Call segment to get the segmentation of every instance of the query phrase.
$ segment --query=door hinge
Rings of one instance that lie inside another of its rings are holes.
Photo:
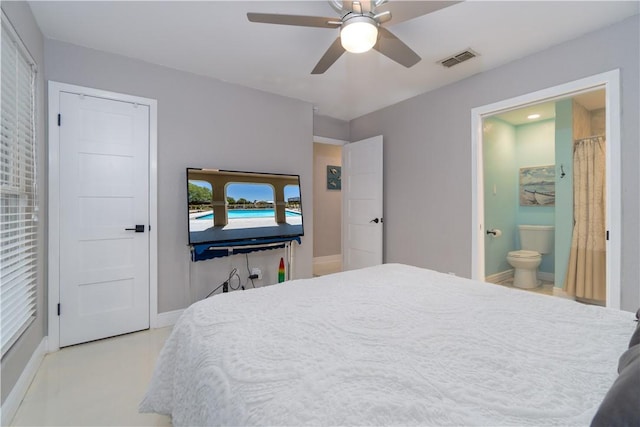
[[[606,239],[608,242],[609,238],[609,230],[607,230],[606,233]]]
[[[57,119],[57,125],[60,126],[61,126],[61,114],[58,114]]]
[[[61,312],[61,306],[59,302],[57,305],[57,315],[60,316]]]

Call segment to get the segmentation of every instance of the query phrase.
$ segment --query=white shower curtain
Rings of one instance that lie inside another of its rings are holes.
[[[580,298],[602,302],[606,301],[606,264],[605,207],[606,203],[605,186],[605,138],[601,136],[596,136],[575,141],[573,170],[574,184],[574,224],[570,256],[564,288],[568,294]]]

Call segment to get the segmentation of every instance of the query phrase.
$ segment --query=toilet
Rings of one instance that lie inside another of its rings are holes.
[[[551,253],[554,245],[554,226],[546,225],[518,225],[520,238],[521,250],[513,251],[509,252],[507,256],[508,263],[515,269],[513,286],[525,289],[530,289],[538,287],[540,283],[537,278],[537,270],[542,260],[542,255]]]

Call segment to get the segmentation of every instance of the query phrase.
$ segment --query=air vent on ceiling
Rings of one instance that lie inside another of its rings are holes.
[[[466,50],[451,56],[438,62],[442,65],[448,68],[475,57],[479,55],[471,49]]]

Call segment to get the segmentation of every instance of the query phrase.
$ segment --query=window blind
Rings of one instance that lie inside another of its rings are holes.
[[[0,328],[2,356],[12,346],[35,318],[38,269],[38,205],[37,190],[35,120],[35,63],[22,43],[3,12],[1,33],[0,140]]]

